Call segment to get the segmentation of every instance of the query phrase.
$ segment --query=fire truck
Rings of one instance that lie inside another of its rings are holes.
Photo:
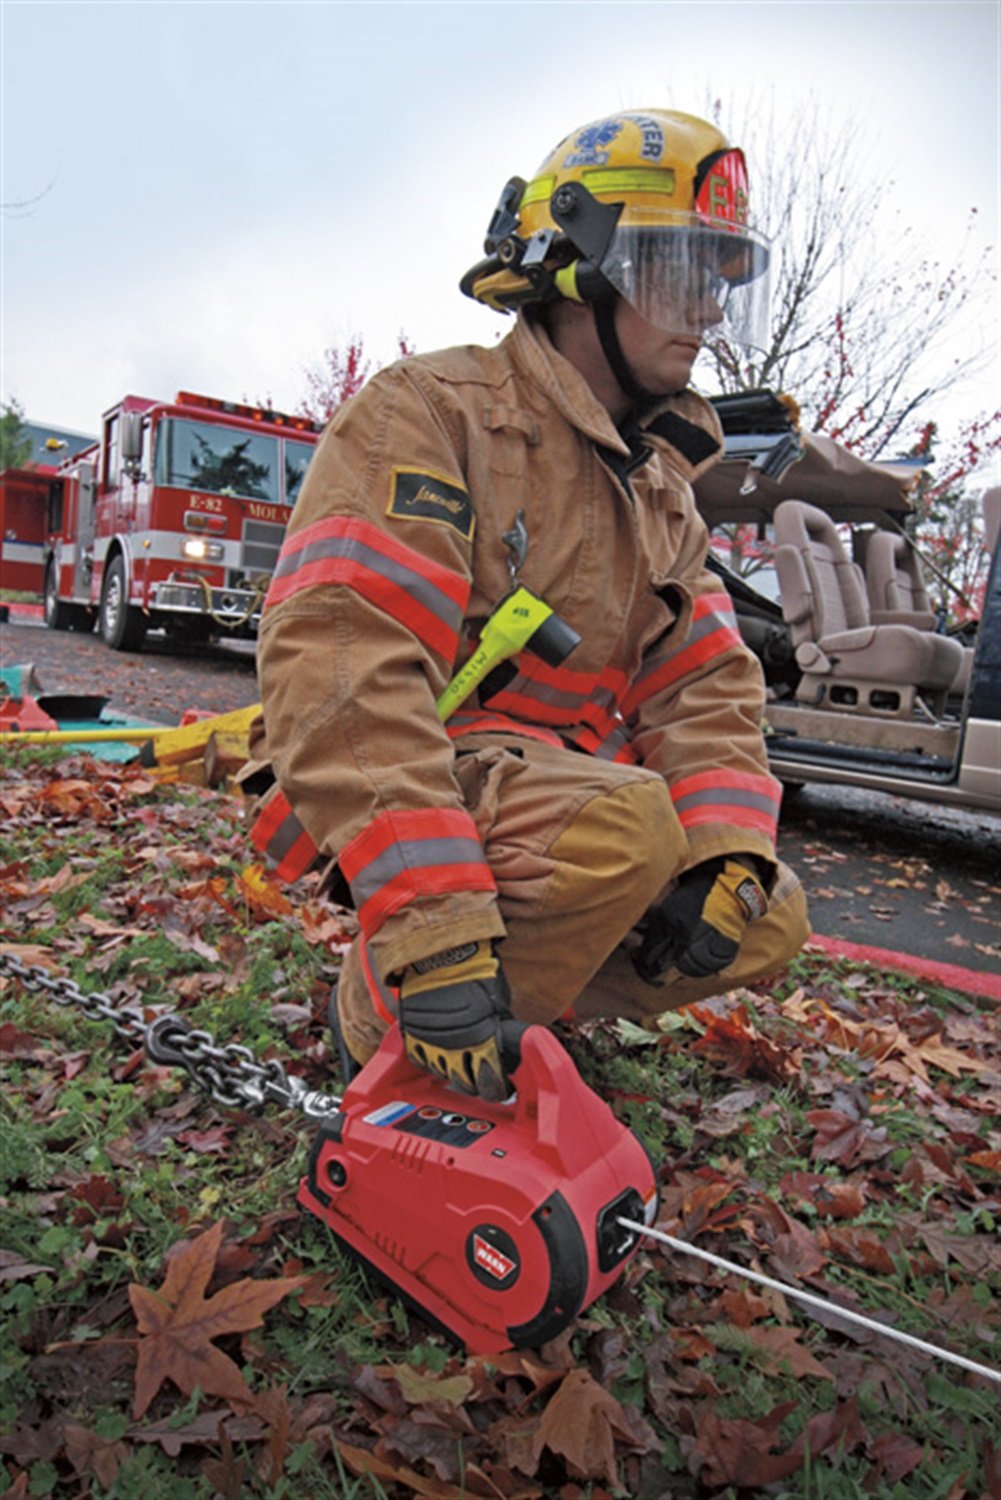
[[[44,615],[50,629],[92,630],[95,620],[103,641],[114,650],[140,651],[149,629],[162,628],[179,641],[200,642],[215,636],[253,637],[290,513],[321,429],[309,419],[181,391],[171,404],[129,395],[103,415],[100,440],[64,463],[50,482],[44,559]]]

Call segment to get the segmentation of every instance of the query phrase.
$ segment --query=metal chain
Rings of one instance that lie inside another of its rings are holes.
[[[178,1015],[161,1016],[148,1024],[137,1011],[114,1005],[108,996],[98,991],[85,992],[69,977],[50,975],[42,966],[24,964],[15,954],[0,950],[0,973],[9,973],[31,993],[44,992],[59,1006],[76,1006],[90,1019],[108,1021],[118,1035],[133,1045],[142,1045],[148,1056],[158,1064],[185,1068],[198,1088],[220,1106],[258,1111],[271,1101],[312,1121],[330,1118],[340,1106],[340,1098],[308,1089],[300,1078],[289,1074],[278,1058],[259,1063],[249,1048],[237,1043],[218,1045],[210,1032],[196,1029]]]

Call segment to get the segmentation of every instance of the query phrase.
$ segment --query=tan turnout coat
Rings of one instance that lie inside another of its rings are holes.
[[[408,359],[380,373],[336,414],[315,453],[294,512],[261,624],[259,660],[268,750],[278,781],[255,835],[287,876],[301,873],[316,855],[340,864],[383,979],[411,961],[458,942],[504,934],[496,888],[456,778],[456,753],[471,735],[505,734],[648,768],[665,778],[688,845],[683,867],[724,852],[748,851],[773,861],[780,786],[768,773],[762,736],[763,682],[758,663],[741,641],[721,580],[704,568],[708,535],[693,505],[692,482],[721,452],[721,434],[713,408],[692,392],[669,398],[646,416],[630,447],[576,369],[558,354],[541,328],[521,315],[511,334],[493,349],[468,347]],[[548,668],[523,652],[513,678],[490,696],[484,688],[444,725],[436,714],[435,700],[474,647],[484,622],[511,587],[506,534],[523,511],[528,543],[519,579],[582,636],[562,668]]]

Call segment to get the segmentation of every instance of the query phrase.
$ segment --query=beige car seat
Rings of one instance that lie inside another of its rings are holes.
[[[898,533],[877,530],[869,539],[865,559],[865,580],[870,610],[870,621],[875,625],[896,623],[910,625],[919,630],[935,630],[936,618],[927,590],[918,555],[907,537]]]
[[[789,626],[797,662],[803,674],[795,693],[799,701],[834,708],[902,716],[911,715],[919,695],[936,714],[943,710],[946,693],[962,666],[962,648],[957,642],[910,623],[873,623],[861,571],[846,553],[834,524],[823,511],[803,501],[783,501],[774,512],[775,558],[783,615]]]
[[[872,622],[877,625],[886,623],[909,624],[920,630],[935,631],[937,622],[926,587],[918,554],[905,535],[877,531],[868,542],[865,576]],[[949,687],[949,694],[963,696],[969,686],[974,649],[958,642],[961,652],[960,666]]]

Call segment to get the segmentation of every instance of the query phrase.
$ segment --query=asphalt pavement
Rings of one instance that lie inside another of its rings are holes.
[[[805,787],[785,797],[779,835],[780,854],[799,873],[809,897],[811,920],[819,944],[851,957],[908,967],[919,974],[983,996],[1001,997],[1001,816],[957,810],[875,792],[826,785]],[[176,724],[187,708],[223,712],[246,706],[259,699],[252,642],[180,647],[154,632],[141,654],[110,652],[96,636],[47,631],[37,615],[17,610],[0,627],[0,666],[33,664],[46,692],[107,693],[108,709],[159,724]]]

